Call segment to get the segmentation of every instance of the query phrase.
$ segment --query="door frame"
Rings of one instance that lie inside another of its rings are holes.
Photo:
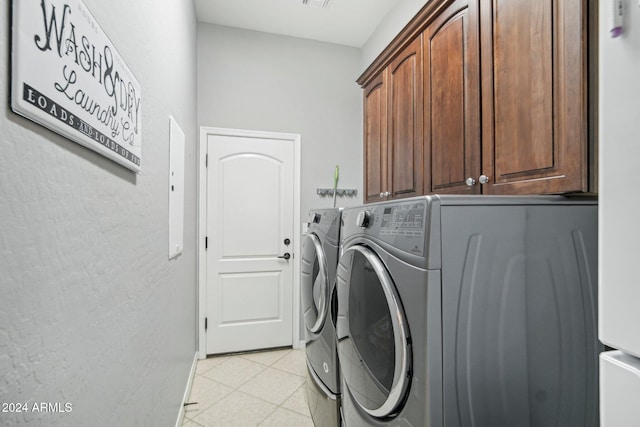
[[[198,325],[197,330],[198,358],[203,359],[207,358],[205,322],[207,303],[207,268],[205,244],[207,225],[207,166],[206,161],[208,150],[207,138],[212,135],[274,139],[288,141],[293,144],[294,152],[294,177],[293,190],[294,194],[293,231],[293,240],[292,317],[292,342],[293,348],[303,348],[304,344],[300,339],[300,261],[299,261],[301,245],[300,190],[301,174],[301,134],[283,133],[200,126],[198,145],[198,159],[197,192],[198,196],[197,227],[198,242],[197,273],[198,290],[197,297],[197,313]]]

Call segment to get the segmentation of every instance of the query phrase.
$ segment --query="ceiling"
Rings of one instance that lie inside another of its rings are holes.
[[[198,22],[215,24],[288,36],[296,37],[361,48],[382,20],[399,0],[331,0],[327,9],[303,5],[302,0],[194,0]]]

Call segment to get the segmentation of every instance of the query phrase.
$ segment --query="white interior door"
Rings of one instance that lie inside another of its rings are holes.
[[[206,353],[213,354],[292,345],[293,307],[294,159],[295,147],[291,140],[267,137],[234,135],[207,135],[208,162],[207,191],[207,234]]]

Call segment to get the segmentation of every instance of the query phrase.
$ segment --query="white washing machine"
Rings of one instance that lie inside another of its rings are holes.
[[[339,366],[337,354],[335,324],[336,301],[334,297],[336,272],[339,254],[341,219],[341,208],[312,210],[310,213],[302,247],[301,270],[301,289],[302,311],[304,315],[308,379],[307,384],[309,409],[316,427],[336,427],[340,425],[340,391]]]
[[[337,281],[338,310],[337,319],[338,350],[342,373],[342,419],[344,426],[481,427],[593,427],[598,425],[598,355],[603,348],[597,339],[597,204],[596,200],[549,197],[427,196],[343,210],[342,245]]]

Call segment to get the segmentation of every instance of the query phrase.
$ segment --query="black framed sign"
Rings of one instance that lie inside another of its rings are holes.
[[[142,94],[140,85],[104,32],[81,0],[13,0],[11,103],[13,111],[103,155],[136,172],[141,172],[142,143]]]

